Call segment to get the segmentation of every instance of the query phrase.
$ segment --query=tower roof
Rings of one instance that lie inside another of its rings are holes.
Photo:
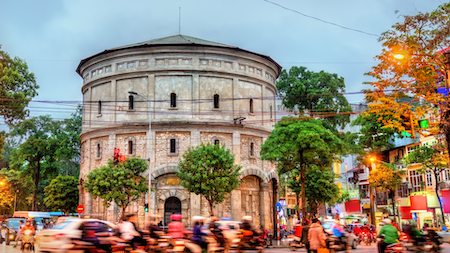
[[[201,45],[212,46],[232,48],[236,48],[238,47],[231,46],[224,44],[216,42],[206,40],[189,36],[179,34],[177,35],[176,35],[160,38],[150,40],[138,43],[122,46],[110,49],[111,50],[123,49],[128,48],[143,46],[164,45],[181,45],[185,44],[190,45]]]
[[[92,59],[98,56],[112,52],[128,49],[135,48],[149,47],[160,46],[186,46],[190,45],[195,46],[203,46],[216,47],[227,48],[252,54],[257,55],[268,60],[276,65],[279,71],[283,68],[271,58],[268,56],[256,53],[233,46],[228,45],[221,43],[206,40],[189,36],[179,34],[176,35],[160,38],[150,40],[138,43],[127,45],[122,46],[114,48],[108,49],[102,52],[81,60],[76,70],[77,73],[81,75],[80,71],[83,64]]]

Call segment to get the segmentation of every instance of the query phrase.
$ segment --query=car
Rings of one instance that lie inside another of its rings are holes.
[[[332,234],[332,227],[335,223],[335,221],[333,220],[327,220],[322,223],[322,226],[327,234]],[[346,233],[346,236],[348,240],[349,245],[351,245],[352,249],[356,249],[358,244],[356,238],[356,236],[352,233]]]
[[[21,218],[8,218],[10,219],[6,219],[1,222],[0,233],[1,237],[0,242],[1,243],[6,240],[6,245],[9,245],[11,241],[15,241],[17,235],[19,231],[20,221],[23,221],[24,225],[25,223],[25,219]]]
[[[45,220],[51,220],[51,217],[49,212],[26,211],[25,211],[15,211],[13,217],[17,218],[21,218],[30,219],[32,216],[36,222],[36,230],[42,230],[44,227]]]
[[[118,228],[114,224],[107,221],[100,220],[96,219],[91,219],[71,218],[64,221],[60,222],[55,225],[50,229],[43,230],[37,232],[36,237],[36,243],[39,248],[41,252],[58,253],[63,253],[67,250],[63,248],[65,245],[69,245],[72,239],[81,238],[82,232],[80,228],[84,222],[89,223],[98,223],[99,231],[97,231],[97,234],[101,233],[104,235],[113,236]]]

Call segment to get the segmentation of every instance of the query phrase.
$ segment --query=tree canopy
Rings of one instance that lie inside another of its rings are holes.
[[[71,176],[66,176],[58,175],[56,178],[52,179],[49,185],[45,187],[45,194],[46,196],[44,200],[46,206],[52,210],[59,210],[63,211],[68,216],[71,212],[75,212],[78,204],[79,195],[78,184],[78,178]]]
[[[301,120],[291,117],[287,117],[276,123],[275,128],[261,147],[261,159],[266,160],[273,161],[278,163],[278,169],[279,173],[287,173],[297,169],[300,173],[302,206],[303,217],[307,216],[306,207],[305,181],[306,182],[305,172],[310,168],[325,170],[330,170],[333,161],[338,160],[340,154],[346,151],[346,146],[343,140],[338,137],[337,133],[326,128],[323,121],[315,119],[307,119]]]
[[[179,170],[176,175],[180,178],[180,184],[189,191],[202,196],[208,201],[210,208],[210,213],[213,217],[213,209],[214,205],[223,202],[227,194],[240,185],[240,178],[239,180],[241,166],[234,164],[235,158],[229,149],[225,149],[225,146],[221,146],[217,144],[212,144],[208,142],[207,144],[202,143],[195,147],[189,147],[187,151],[183,154],[183,158],[178,165]]]
[[[386,163],[382,162],[376,165],[376,169],[371,170],[369,174],[369,178],[368,180],[370,185],[375,188],[380,188],[381,190],[388,191],[391,198],[391,202],[393,207],[394,217],[395,220],[395,190],[401,185],[402,181],[401,175],[404,174],[404,171],[398,170],[394,167],[396,166]]]
[[[123,218],[126,208],[133,202],[138,200],[144,193],[148,191],[148,187],[146,183],[148,179],[142,175],[148,168],[147,162],[139,159],[128,158],[123,162],[118,162],[116,166],[111,158],[109,159],[107,165],[95,169],[89,172],[87,176],[87,180],[83,183],[89,193],[94,197],[99,197],[102,199],[104,207],[109,207],[110,203],[113,202],[121,209],[121,218]]]
[[[322,118],[334,127],[339,127],[343,128],[346,124],[350,122],[350,114],[352,111],[350,105],[344,95],[345,87],[344,78],[340,77],[336,74],[332,74],[322,71],[317,73],[310,71],[305,67],[297,67],[293,66],[289,71],[283,70],[276,84],[279,95],[283,98],[282,103],[287,109],[298,113],[302,115],[308,115]]]
[[[427,134],[442,133],[446,134],[447,145],[450,145],[450,134],[448,125],[449,115],[449,105],[447,96],[436,90],[446,87],[446,73],[449,69],[446,63],[445,54],[442,50],[450,47],[450,41],[448,37],[450,12],[450,3],[446,3],[429,13],[419,13],[415,15],[402,15],[403,20],[393,25],[391,29],[383,33],[379,39],[383,47],[381,53],[374,58],[380,62],[367,74],[376,79],[372,84],[372,90],[367,91],[366,99],[370,102],[369,112],[382,116],[378,121],[383,121],[384,127],[395,129],[399,132],[407,130],[409,123],[417,131]],[[430,119],[429,128],[419,128],[418,120],[426,114],[427,118],[431,112],[436,119],[442,118],[436,125]]]

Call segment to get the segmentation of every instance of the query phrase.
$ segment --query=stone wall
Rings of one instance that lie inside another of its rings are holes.
[[[254,136],[246,135],[241,135],[241,160],[240,164],[242,167],[251,166],[256,166],[261,169],[262,169],[262,161],[260,158],[260,153],[262,141],[262,138]],[[250,155],[250,143],[254,143],[253,148],[254,146],[254,149],[253,156]]]
[[[190,132],[156,132],[156,146],[155,153],[156,157],[153,166],[156,167],[164,164],[177,163],[181,158],[183,154],[188,148],[190,145]],[[177,146],[177,150],[176,154],[170,154],[170,139],[175,137]]]
[[[148,158],[147,149],[146,150],[147,137],[146,133],[134,133],[130,134],[120,134],[116,135],[116,143],[115,147],[119,148],[121,150],[121,154],[130,156],[131,155],[135,155],[138,157],[144,158]],[[132,140],[133,142],[133,154],[130,154],[129,150],[128,141],[129,141]]]
[[[224,145],[225,143],[225,148],[227,149],[231,149],[232,147],[232,134],[230,133],[207,132],[201,132],[200,137],[200,141],[206,144],[207,142],[214,144],[214,140],[219,140],[220,146]]]

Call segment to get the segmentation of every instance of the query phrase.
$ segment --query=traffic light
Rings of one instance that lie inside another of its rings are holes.
[[[148,203],[144,204],[144,211],[147,212],[148,212],[148,204],[146,204]]]
[[[408,112],[401,115],[402,125],[403,126],[405,130],[402,133],[402,135],[407,137],[411,137],[415,139],[415,135],[413,119],[411,112]]]

